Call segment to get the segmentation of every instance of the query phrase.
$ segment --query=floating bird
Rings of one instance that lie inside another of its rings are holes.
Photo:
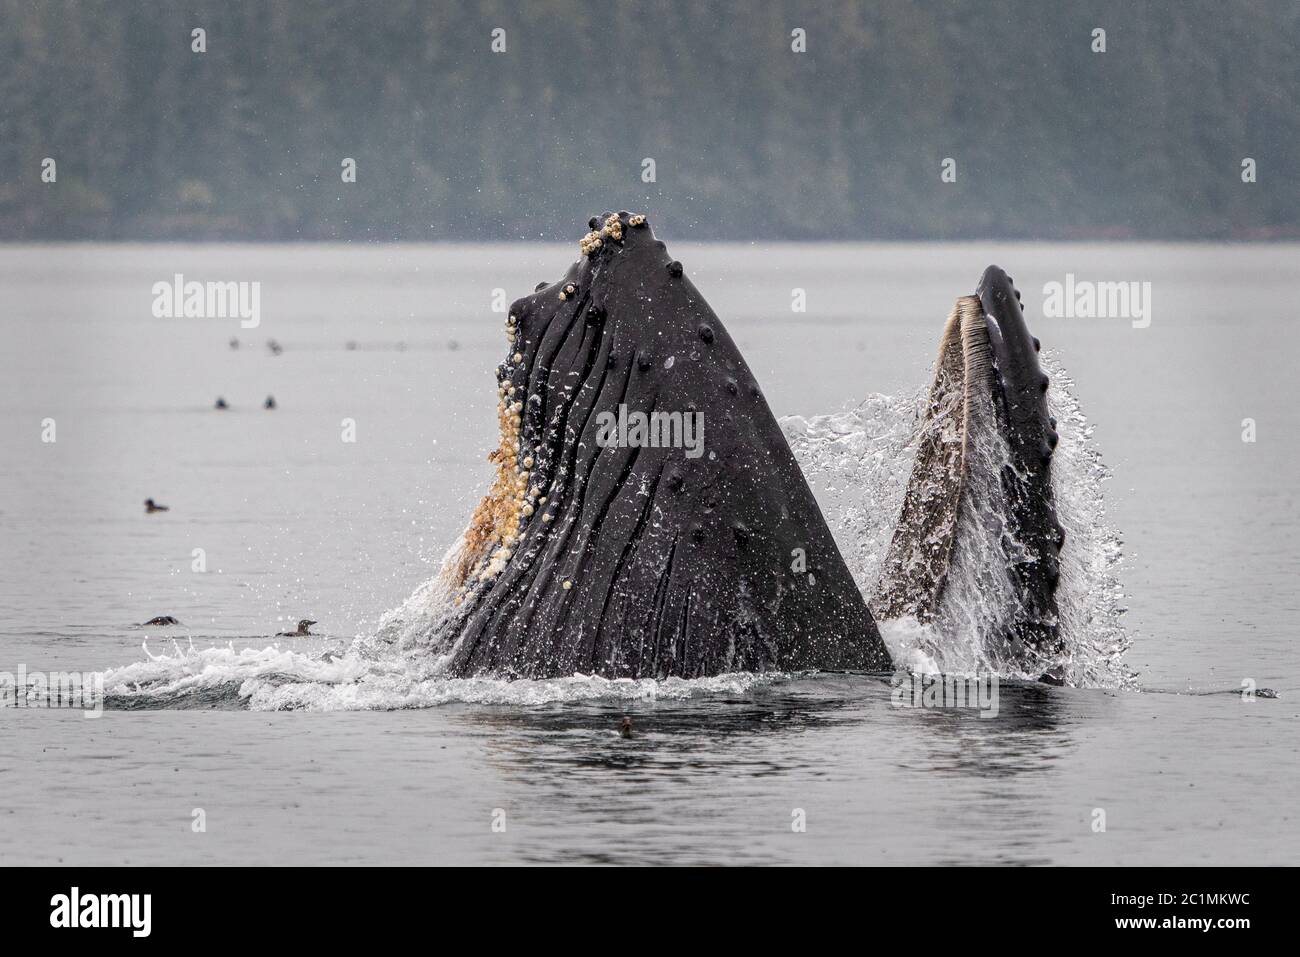
[[[232,350],[236,350],[240,348],[240,343],[237,337],[232,337],[229,342],[229,346]]]
[[[162,512],[169,511],[169,507],[158,504],[151,498],[145,500],[146,513]]]
[[[218,397],[214,405],[214,409],[223,410],[228,409],[229,407],[226,401],[223,397]]]
[[[279,355],[283,350],[279,343],[274,339],[268,339],[267,346],[270,352],[274,355]]]
[[[277,407],[276,402],[273,396],[268,395],[264,403],[264,408],[269,410],[270,409],[274,409]]]
[[[147,626],[173,626],[181,624],[178,619],[170,615],[161,615],[153,618],[141,624],[142,627]]]
[[[290,637],[311,636],[312,634],[309,630],[309,626],[316,624],[316,620],[305,619],[300,620],[296,631],[277,633],[276,637]]]

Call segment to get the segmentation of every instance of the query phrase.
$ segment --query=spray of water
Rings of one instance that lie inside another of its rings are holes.
[[[1071,684],[1082,687],[1136,687],[1136,673],[1125,665],[1123,658],[1132,641],[1121,621],[1127,609],[1119,576],[1123,559],[1121,536],[1108,520],[1103,487],[1111,475],[1093,439],[1094,429],[1082,412],[1071,380],[1054,356],[1048,353],[1043,361],[1053,383],[1051,406],[1062,438],[1054,456],[1054,489],[1058,516],[1068,535],[1061,556],[1061,581],[1056,594],[1062,629],[1072,651],[1065,677]]]
[[[580,700],[632,701],[743,693],[760,685],[789,680],[785,675],[730,674],[707,679],[611,680],[584,675],[539,681],[451,678],[444,672],[450,649],[443,640],[455,595],[437,574],[399,606],[383,616],[374,634],[359,637],[339,653],[316,657],[282,647],[251,648],[178,646],[103,674],[110,707],[246,707],[254,709],[360,710],[423,707],[459,702],[525,705]],[[919,391],[899,397],[871,396],[852,409],[831,415],[782,419],[782,427],[821,504],[853,577],[865,596],[872,596],[902,504],[927,393]],[[1066,653],[1060,664],[1068,682],[1077,686],[1126,687],[1134,680],[1121,661],[1129,642],[1121,623],[1123,595],[1116,576],[1121,557],[1119,538],[1107,524],[1101,485],[1109,475],[1092,441],[1092,430],[1073,395],[1071,382],[1049,357],[1053,383],[1053,410],[1062,437],[1052,465],[1058,516],[1067,533],[1057,598]],[[1011,612],[1015,591],[1006,563],[1007,512],[997,477],[1008,455],[996,428],[975,429],[972,477],[959,519],[959,533],[940,613],[926,625],[910,619],[880,622],[882,634],[898,667],[918,672],[989,673],[1032,679],[1043,670],[1020,671],[989,636],[999,633]],[[458,561],[459,540],[443,558],[444,565]]]
[[[901,668],[918,672],[989,673],[1032,680],[1056,666],[1072,686],[1129,687],[1134,677],[1122,662],[1129,640],[1121,623],[1123,595],[1117,577],[1122,556],[1118,534],[1107,524],[1102,485],[1109,475],[1093,442],[1092,430],[1073,393],[1072,382],[1049,355],[1044,360],[1054,383],[1051,405],[1062,437],[1053,460],[1053,481],[1058,517],[1066,532],[1057,598],[1064,653],[1059,659],[1028,660],[1004,647],[999,637],[1006,634],[1016,607],[1017,589],[1006,557],[1018,547],[1012,535],[1000,475],[1010,456],[987,403],[974,403],[969,477],[958,520],[958,532],[941,604],[933,622],[922,623],[910,618],[878,621],[892,657]],[[929,392],[919,390],[900,397],[873,395],[853,409],[832,415],[783,419],[782,426],[805,473],[817,493],[843,555],[864,595],[872,596],[901,507]]]

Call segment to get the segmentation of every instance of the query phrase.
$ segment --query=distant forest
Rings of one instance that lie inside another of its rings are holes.
[[[609,207],[646,211],[679,238],[743,240],[1029,238],[1267,239],[1300,237],[1300,4],[1295,0],[1055,2],[1007,0],[774,3],[755,0],[537,0],[241,2],[237,0],[0,0],[0,240],[476,240],[575,239],[589,216]]]

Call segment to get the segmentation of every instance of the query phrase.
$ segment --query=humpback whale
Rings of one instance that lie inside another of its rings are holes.
[[[886,648],[763,393],[722,322],[641,216],[618,212],[591,219],[580,257],[564,276],[512,304],[506,323],[508,355],[498,370],[500,445],[491,455],[497,477],[442,571],[455,602],[435,637],[450,646],[449,673],[538,678],[584,673],[612,677],[698,677],[732,671],[888,669]],[[702,448],[676,447],[666,423],[702,419]],[[632,429],[608,429],[612,417],[637,424]]]
[[[985,599],[993,607],[983,626],[990,632],[982,636],[992,657],[1025,665],[1041,660],[1044,681],[1060,681],[1059,662],[1063,653],[1055,594],[1060,575],[1059,555],[1066,535],[1056,513],[1050,467],[1059,438],[1047,402],[1049,378],[1039,363],[1040,342],[1029,333],[1012,279],[996,265],[984,271],[974,295],[959,298],[947,320],[901,514],[887,552],[871,607],[880,620],[910,617],[926,623],[942,619],[947,586],[960,536],[995,538],[998,552],[981,558],[1005,571],[1001,600]],[[992,527],[972,531],[972,522]]]
[[[543,678],[583,673],[608,677],[699,677],[732,671],[887,670],[893,664],[875,622],[894,618],[943,623],[955,561],[975,559],[996,567],[1005,600],[980,629],[994,660],[1041,662],[1045,680],[1059,680],[1060,642],[1055,596],[1064,531],[1055,514],[1050,467],[1057,436],[1046,398],[1048,383],[1011,279],[997,266],[988,267],[973,294],[958,299],[946,325],[900,516],[869,603],[860,593],[764,395],[723,324],[642,216],[620,212],[594,217],[567,274],[513,303],[506,321],[507,357],[497,369],[499,444],[489,457],[496,467],[494,482],[442,566],[440,586],[450,599],[430,635],[450,675]],[[996,556],[976,546],[996,542]]]

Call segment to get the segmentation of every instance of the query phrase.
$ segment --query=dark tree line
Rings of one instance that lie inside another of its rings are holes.
[[[647,210],[678,236],[731,239],[1037,237],[1257,238],[1300,235],[1300,57],[1300,5],[1292,0],[1056,3],[1014,0],[763,3],[752,0],[552,0],[545,2],[354,0],[279,2],[121,0],[0,0],[0,239],[571,239],[606,205]],[[1242,183],[1244,158],[1256,160],[1258,183]],[[356,183],[341,181],[343,158],[356,159]],[[943,159],[956,160],[956,182],[940,182]],[[206,30],[207,53],[191,51],[194,28]],[[492,30],[505,29],[506,53],[492,53]],[[795,28],[806,31],[807,53],[791,51]],[[55,183],[40,179],[47,156],[57,162]],[[1106,30],[1106,53],[1092,52],[1096,27]],[[644,159],[654,159],[655,182],[643,181]]]

